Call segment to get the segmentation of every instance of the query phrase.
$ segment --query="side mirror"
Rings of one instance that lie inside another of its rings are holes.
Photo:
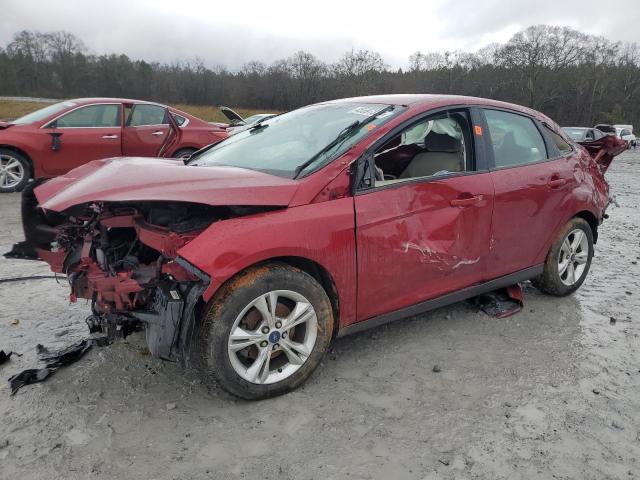
[[[357,190],[365,190],[373,187],[375,175],[375,171],[372,171],[373,155],[367,155],[367,157],[358,159],[350,168],[350,172],[353,178],[354,193]]]
[[[59,151],[61,145],[61,141],[60,137],[62,136],[62,133],[50,133],[51,137],[52,137],[51,148],[52,151]]]

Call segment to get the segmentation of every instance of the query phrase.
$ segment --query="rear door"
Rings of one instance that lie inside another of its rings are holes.
[[[573,148],[556,133],[532,118],[515,112],[493,109],[485,109],[487,150],[492,156],[492,179],[495,190],[489,276],[495,278],[521,270],[542,262],[546,254],[544,250],[550,238],[555,234],[563,217],[561,207],[564,199],[576,185],[574,171],[579,168],[579,160]]]
[[[43,169],[50,175],[60,175],[78,166],[93,160],[112,157],[117,157],[121,155],[121,111],[122,105],[118,103],[101,103],[82,106],[64,114],[45,125],[41,130],[51,136],[51,153],[48,159],[42,162]]]
[[[123,155],[128,156],[157,157],[159,154],[170,133],[170,126],[167,108],[158,105],[148,104],[135,104],[126,106],[125,111],[126,122],[123,131]]]
[[[478,157],[471,132],[469,111],[456,109],[409,122],[382,139],[367,159],[370,165],[375,163],[376,178],[373,185],[365,183],[355,195],[358,283],[357,318],[362,320],[393,311],[454,291],[482,280],[489,246],[493,192],[490,175],[477,161]]]

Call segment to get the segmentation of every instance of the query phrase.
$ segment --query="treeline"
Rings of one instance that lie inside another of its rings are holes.
[[[131,59],[125,55],[96,55],[89,53],[81,40],[67,32],[20,31],[4,48],[0,47],[0,95],[38,96],[60,98],[91,96],[131,97],[170,103],[217,105],[284,110],[327,99],[382,93],[447,93],[487,97],[526,105],[545,112],[562,124],[587,125],[603,122],[640,124],[640,51],[637,44],[625,44],[590,35],[565,27],[537,25],[516,34],[506,44],[492,44],[476,52],[416,52],[410,56],[405,68],[391,69],[379,53],[365,50],[346,52],[338,62],[329,65],[304,50],[268,65],[259,61],[249,62],[236,72],[220,66],[211,69],[200,59],[164,64]],[[213,64],[216,59],[207,59],[207,64]]]

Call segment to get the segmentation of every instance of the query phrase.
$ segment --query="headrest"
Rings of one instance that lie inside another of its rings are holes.
[[[436,133],[432,131],[425,137],[425,149],[430,152],[435,152],[458,153],[460,150],[460,141],[448,135]]]

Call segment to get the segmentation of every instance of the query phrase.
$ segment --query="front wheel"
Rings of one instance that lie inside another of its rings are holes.
[[[587,276],[593,256],[593,233],[589,224],[583,218],[575,217],[564,226],[559,233],[547,256],[542,274],[533,281],[534,285],[544,292],[556,296],[563,296],[571,294],[581,286]]]
[[[319,364],[327,350],[331,339],[334,320],[330,301],[321,285],[307,273],[284,264],[275,263],[249,269],[221,288],[207,306],[201,318],[199,333],[194,340],[193,350],[195,363],[205,379],[214,378],[226,391],[246,399],[255,400],[279,395],[293,390],[307,379]]]
[[[191,156],[196,150],[191,148],[182,148],[184,149],[180,149],[175,152],[174,153],[172,157],[175,158],[182,159],[184,160],[190,158]]]
[[[31,167],[29,161],[23,156],[13,150],[5,149],[0,149],[0,193],[7,193],[21,191],[25,187],[31,176]]]

